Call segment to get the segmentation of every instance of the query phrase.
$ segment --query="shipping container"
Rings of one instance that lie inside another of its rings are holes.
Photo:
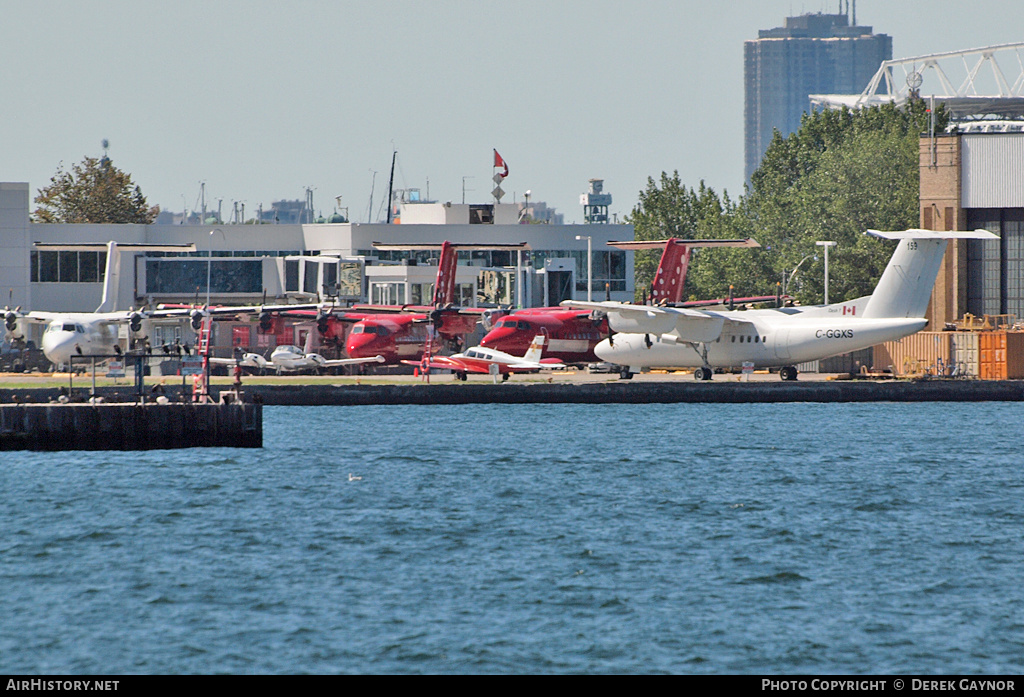
[[[909,377],[925,375],[944,375],[948,374],[952,350],[952,332],[922,331],[899,340],[886,342],[874,347],[874,357],[873,366],[875,370],[892,370],[893,374],[902,377]]]
[[[868,348],[822,359],[818,361],[819,365],[818,372],[825,373],[859,373],[862,366],[869,367],[873,365],[872,349]]]
[[[983,379],[991,380],[1024,379],[1024,332],[1014,331],[979,332],[979,376]]]
[[[960,377],[979,377],[979,332],[952,332],[953,350],[953,362],[951,374]]]

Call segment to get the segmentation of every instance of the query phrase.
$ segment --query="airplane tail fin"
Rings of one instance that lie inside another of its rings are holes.
[[[118,292],[120,280],[120,255],[116,243],[112,241],[107,244],[105,272],[101,303],[94,312],[100,313],[117,311],[118,307]]]
[[[651,304],[679,303],[682,298],[684,284],[692,249],[698,247],[760,247],[754,239],[694,240],[671,238],[666,240],[650,241],[608,242],[608,244],[617,248],[631,250],[663,248],[663,253],[652,283],[651,296]]]
[[[674,238],[667,241],[652,283],[651,298],[652,304],[669,303],[677,303],[681,301],[685,279],[692,250],[691,246],[684,244],[679,240]]]
[[[442,245],[434,288],[432,304],[436,307],[441,307],[455,304],[455,288],[457,257],[457,250],[450,242],[446,241]]]
[[[541,359],[545,340],[544,335],[537,335],[533,340],[529,348],[523,357],[524,361],[539,363]]]
[[[893,254],[863,312],[864,318],[924,318],[940,264],[949,239],[999,239],[992,233],[984,230],[964,231],[937,231],[912,229],[907,231],[887,232],[869,230],[865,233],[884,239],[899,240],[899,244]]]

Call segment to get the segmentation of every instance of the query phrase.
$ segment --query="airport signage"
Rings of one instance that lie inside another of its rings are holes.
[[[198,356],[186,355],[181,358],[181,376],[196,375],[203,375],[203,360],[202,356]]]

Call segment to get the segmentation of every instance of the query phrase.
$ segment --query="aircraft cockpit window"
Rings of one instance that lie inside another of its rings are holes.
[[[76,332],[76,325],[72,323],[64,323],[62,327],[61,326],[62,331],[71,332]]]
[[[364,333],[364,326],[356,324],[353,328],[351,333],[354,334],[359,334]]]
[[[517,328],[521,330],[526,330],[530,329],[530,324],[528,323],[523,321],[519,321],[517,324]]]
[[[85,332],[84,327],[81,325],[77,325],[76,323],[75,328],[75,332],[84,334]]]

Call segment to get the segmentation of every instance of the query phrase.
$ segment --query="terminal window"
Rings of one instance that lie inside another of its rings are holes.
[[[256,294],[262,293],[262,262],[258,259],[219,259],[215,257],[209,261],[188,258],[170,259],[146,259],[146,293],[176,295],[201,294],[207,292],[208,277],[210,293],[227,294],[235,293]]]
[[[77,251],[43,251],[31,250],[30,255],[30,282],[47,283],[89,283],[102,282],[105,278],[106,252]]]

